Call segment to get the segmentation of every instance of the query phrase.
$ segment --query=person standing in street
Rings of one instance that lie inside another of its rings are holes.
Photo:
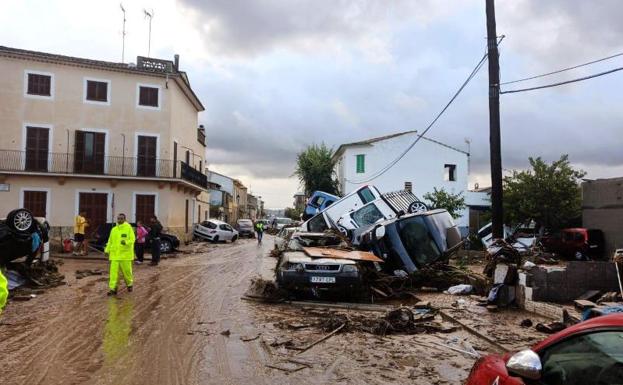
[[[135,264],[139,265],[143,263],[144,259],[144,254],[145,242],[148,231],[143,225],[142,221],[137,221],[136,230],[136,234],[135,253],[136,257]]]
[[[258,220],[255,224],[255,229],[257,236],[258,244],[259,246],[262,242],[263,235],[264,229],[264,225],[262,221],[260,220]]]
[[[161,244],[160,239],[163,228],[156,216],[152,216],[150,220],[150,228],[148,236],[151,241],[151,250],[152,260],[150,264],[152,266],[157,266],[160,261],[160,248]]]
[[[109,281],[109,290],[108,295],[117,295],[117,290],[119,268],[121,269],[128,292],[132,292],[133,287],[132,261],[134,258],[134,250],[135,236],[131,225],[127,223],[125,214],[120,213],[117,217],[117,225],[112,228],[104,251],[109,257],[110,262]]]
[[[7,280],[2,273],[1,269],[0,272],[0,316],[6,304],[8,296],[8,284]]]
[[[81,211],[75,218],[74,223],[74,237],[75,245],[73,255],[86,255],[86,242],[85,238],[86,228],[89,226],[85,211]]]

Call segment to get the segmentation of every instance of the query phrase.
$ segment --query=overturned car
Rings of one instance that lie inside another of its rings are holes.
[[[0,220],[0,251],[0,265],[5,265],[14,260],[22,257],[26,257],[26,264],[30,264],[40,252],[42,259],[49,249],[48,240],[49,225],[45,218],[34,217],[32,213],[26,209],[21,208],[13,210],[7,214],[6,218]]]

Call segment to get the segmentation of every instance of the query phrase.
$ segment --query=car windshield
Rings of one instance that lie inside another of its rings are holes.
[[[279,218],[275,221],[279,224],[287,224],[292,223],[292,220],[288,218]]]
[[[245,225],[252,226],[252,221],[250,220],[239,220],[238,223],[240,225]]]
[[[373,224],[380,220],[384,218],[383,214],[380,211],[375,204],[369,204],[364,206],[355,212],[351,214],[352,218],[359,227],[361,227]]]
[[[417,266],[421,266],[429,264],[439,259],[442,254],[430,233],[426,224],[422,216],[415,216],[398,222],[398,230],[400,238],[406,251]]]
[[[359,197],[360,197],[364,204],[366,204],[374,200],[376,198],[375,197],[371,190],[367,187],[365,187],[358,192]]]
[[[320,213],[314,217],[309,220],[308,225],[308,231],[313,232],[323,232],[328,229],[326,222],[322,213]]]

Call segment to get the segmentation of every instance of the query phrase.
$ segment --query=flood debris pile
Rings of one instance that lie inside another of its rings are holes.
[[[38,261],[30,265],[25,262],[11,262],[6,265],[7,273],[7,278],[9,279],[10,297],[15,300],[22,300],[34,298],[34,295],[42,294],[44,290],[66,284],[65,280],[65,276],[59,273],[58,267],[63,262],[52,260],[42,262]]]
[[[253,278],[249,287],[245,293],[243,298],[248,299],[254,299],[263,301],[268,302],[280,302],[284,300],[287,296],[287,294],[284,290],[279,288],[274,281],[271,281],[260,278]]]
[[[455,331],[456,327],[443,321],[436,310],[431,308],[421,309],[416,309],[408,307],[400,307],[389,311],[381,316],[363,312],[323,311],[306,311],[304,323],[297,319],[291,319],[279,322],[275,324],[279,328],[291,330],[298,330],[312,327],[320,329],[324,332],[330,332],[338,329],[342,332],[349,333],[361,333],[372,334],[381,336],[397,334],[448,333]]]

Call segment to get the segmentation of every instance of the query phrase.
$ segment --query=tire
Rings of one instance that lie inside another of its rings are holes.
[[[214,243],[218,243],[219,239],[219,236],[218,235],[214,237],[212,241]]]
[[[166,239],[162,239],[160,245],[160,249],[161,253],[167,253],[171,252],[173,248],[172,245],[171,241],[170,241]]]
[[[428,206],[424,203],[420,201],[415,201],[410,204],[408,208],[408,212],[411,213],[415,213],[424,212],[429,210]]]
[[[231,240],[232,243],[236,242],[236,241],[238,237],[239,236],[234,235]]]
[[[26,209],[17,209],[11,211],[7,216],[6,224],[8,225],[11,230],[22,233],[31,233],[35,230],[37,225],[36,221],[34,217],[30,211]]]

